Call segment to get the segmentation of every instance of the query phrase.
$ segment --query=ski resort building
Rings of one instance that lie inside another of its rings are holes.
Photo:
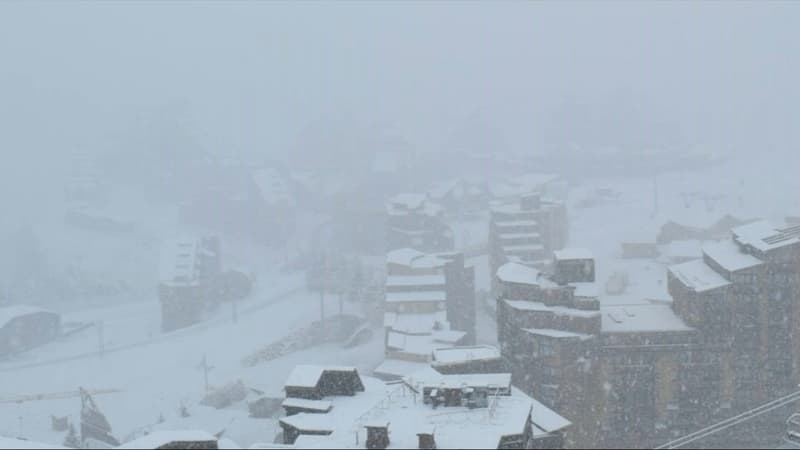
[[[766,222],[760,221],[733,228],[731,239],[704,245],[702,249],[702,258],[669,267],[668,287],[673,299],[673,307],[686,323],[697,330],[708,354],[708,372],[717,386],[703,394],[702,403],[718,405],[718,415],[724,418],[763,402],[779,397],[795,390],[800,378],[800,266],[800,227],[775,228]]]
[[[428,367],[389,385],[372,377],[358,377],[363,388],[352,395],[329,395],[320,400],[304,401],[291,397],[289,388],[285,402],[296,404],[302,403],[306,410],[280,419],[284,444],[300,448],[361,448],[374,449],[399,448],[562,448],[563,434],[570,424],[566,419],[512,386],[510,373],[444,375]],[[315,379],[326,369],[313,366],[298,366],[289,378]]]
[[[214,306],[218,300],[213,290],[213,280],[221,271],[220,241],[215,237],[185,238],[169,241],[163,249],[160,270],[160,280],[158,290],[162,311],[162,331],[170,331],[192,325],[202,320],[205,311]]]
[[[56,313],[36,307],[25,305],[0,307],[0,357],[5,357],[17,353],[26,351],[51,341],[58,337],[61,332],[61,323],[60,316]]]
[[[505,262],[514,261],[542,268],[546,265],[553,251],[560,249],[566,244],[568,227],[566,209],[563,203],[543,199],[539,193],[529,193],[502,200],[494,200],[490,206],[490,220],[488,244],[490,271],[494,274]],[[499,287],[493,282],[493,291]]]
[[[441,206],[429,200],[425,194],[411,194],[407,193],[394,196],[386,203],[387,223],[387,242],[388,250],[392,250],[409,247],[429,252],[452,251],[454,244],[453,230],[444,222],[444,212]]]
[[[800,227],[777,228],[761,221],[733,228],[731,238],[702,245],[702,258],[669,266],[666,280],[672,301],[620,301],[591,292],[592,283],[580,276],[592,273],[584,255],[569,255],[572,263],[563,265],[564,252],[559,252],[550,274],[516,263],[507,263],[497,271],[498,336],[502,353],[514,376],[515,385],[571,418],[576,427],[569,437],[570,446],[629,447],[655,446],[795,390],[800,378],[800,243]],[[757,437],[742,434],[737,441],[758,447]]]
[[[699,393],[713,381],[702,378],[706,366],[691,351],[698,348],[697,334],[674,313],[668,304],[647,300],[623,304],[605,303],[594,286],[594,261],[589,251],[568,249],[554,253],[553,273],[545,273],[535,268],[513,262],[501,266],[496,275],[499,292],[497,299],[498,337],[503,357],[513,373],[515,385],[568,417],[575,425],[568,437],[568,445],[580,447],[640,447],[662,442],[673,433],[692,430],[702,415],[697,400]]]
[[[377,370],[389,377],[396,377],[408,374],[406,368],[411,371],[418,369],[413,363],[427,364],[431,360],[434,350],[473,343],[475,338],[476,309],[473,267],[466,267],[463,253],[427,254],[407,248],[393,251],[387,255],[387,274],[384,309],[385,345],[387,362]]]

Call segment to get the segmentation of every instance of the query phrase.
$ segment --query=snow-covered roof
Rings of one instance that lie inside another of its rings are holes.
[[[320,400],[311,400],[291,397],[285,399],[282,403],[282,407],[287,408],[294,408],[327,412],[332,408],[332,404],[330,401]]]
[[[612,306],[602,305],[600,311],[602,315],[601,328],[603,333],[644,333],[689,331],[691,330],[673,311],[669,305],[657,303],[638,305],[616,305]]]
[[[389,426],[390,448],[418,448],[418,434],[433,430],[438,448],[496,448],[503,437],[525,433],[529,414],[535,424],[553,432],[568,425],[568,421],[513,387],[509,391],[509,395],[500,395],[493,399],[496,405],[492,408],[440,407],[435,410],[429,405],[422,402],[406,383],[387,385],[365,376],[365,392],[352,397],[335,397],[332,413],[317,415],[329,417],[329,423],[317,418],[320,423],[310,425],[317,428],[334,428],[333,433],[327,436],[301,436],[295,443],[296,448],[363,448],[366,437],[366,426],[373,425]],[[466,381],[474,384],[501,383],[511,386],[507,374],[495,380],[495,375],[477,375],[475,379]],[[438,385],[442,375],[428,366],[408,378],[432,379]],[[451,383],[458,388],[462,387],[462,379]]]
[[[17,318],[29,315],[41,313],[45,313],[56,314],[43,308],[27,305],[11,305],[13,306],[0,307],[0,328],[5,327],[8,323]]]
[[[409,291],[393,292],[395,291],[386,292],[386,302],[392,303],[397,302],[442,302],[446,300],[446,292],[443,290],[431,290],[427,291]]]
[[[423,334],[432,332],[436,323],[447,324],[446,311],[438,311],[433,313],[402,313],[388,312],[384,313],[384,327],[388,327],[396,331],[407,334]]]
[[[401,265],[410,266],[416,258],[426,255],[422,252],[411,248],[402,248],[388,252],[386,259],[387,263]]]
[[[438,216],[442,211],[442,207],[438,204],[429,200],[425,194],[407,193],[403,193],[393,197],[387,202],[386,207],[387,213],[394,216],[401,215],[406,215],[412,212],[421,213],[428,216]]]
[[[423,369],[429,365],[427,363],[387,358],[372,371],[377,376],[404,377],[410,375]]]
[[[394,350],[426,357],[431,357],[434,350],[456,343],[466,335],[463,331],[449,330],[433,331],[429,334],[423,335],[407,335],[390,330],[387,334],[387,347]]]
[[[535,399],[531,397],[532,407],[532,417],[531,417],[533,424],[548,433],[556,432],[564,429],[570,426],[571,422]],[[512,396],[523,394],[515,388],[512,388]]]
[[[538,312],[547,312],[559,315],[587,318],[596,317],[600,315],[600,311],[582,310],[573,308],[569,308],[561,306],[548,306],[540,302],[534,302],[523,300],[507,300],[505,302],[514,309]]]
[[[669,266],[668,270],[686,286],[698,292],[702,292],[730,285],[730,282],[710,267],[701,259],[680,264]]]
[[[427,254],[411,248],[403,248],[388,252],[386,260],[388,264],[401,265],[417,269],[429,269],[442,267],[448,262],[434,254]]]
[[[766,221],[759,221],[740,226],[732,229],[732,233],[737,241],[743,244],[749,245],[761,251],[768,251],[785,246],[799,243],[800,227],[793,227],[789,229],[782,230],[775,227]]]
[[[307,387],[312,388],[316,386],[324,371],[352,372],[356,371],[356,368],[351,366],[328,366],[306,365],[299,365],[294,368],[285,382],[285,386],[302,387]]]
[[[568,248],[554,251],[554,255],[555,259],[560,260],[568,260],[589,259],[593,259],[593,255],[591,250],[583,248]]]
[[[46,444],[39,442],[31,441],[27,440],[0,436],[0,449],[66,449],[69,447],[60,446],[52,444]]]
[[[591,337],[591,335],[561,330],[552,329],[534,328],[528,328],[524,330],[530,334],[540,336],[548,337],[558,339],[576,338],[579,339],[587,339]]]
[[[574,296],[579,297],[592,298],[596,298],[600,296],[600,290],[596,282],[574,282],[569,284],[569,286],[573,286],[575,288],[574,292]]]
[[[193,442],[218,441],[215,436],[207,432],[199,430],[173,430],[169,431],[154,431],[144,436],[116,447],[120,449],[156,449],[164,445],[175,442]]]
[[[447,364],[499,358],[501,357],[499,350],[495,347],[491,346],[482,345],[480,346],[469,346],[440,349],[433,350],[433,357],[436,362]]]
[[[438,286],[445,287],[445,278],[443,274],[438,274],[436,275],[390,275],[387,277],[386,284],[387,288],[395,286],[431,286],[436,287]]]
[[[335,414],[303,413],[297,414],[281,418],[280,422],[302,431],[310,431],[331,432],[335,430],[334,422],[331,416]]]
[[[728,271],[733,272],[757,266],[763,264],[761,260],[749,254],[743,252],[736,243],[730,240],[717,242],[709,243],[703,246],[702,250],[704,254],[713,260],[723,268]]]
[[[447,388],[458,389],[465,387],[492,387],[503,388],[510,392],[511,382],[511,373],[473,374],[442,374],[432,369],[429,370],[425,370],[407,377],[404,381],[412,386],[420,385],[427,387]]]
[[[501,265],[497,270],[496,276],[500,281],[505,282],[520,284],[535,285],[539,285],[539,277],[541,273],[539,270],[516,262],[511,262]]]

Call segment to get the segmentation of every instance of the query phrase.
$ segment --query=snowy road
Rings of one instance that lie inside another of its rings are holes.
[[[186,335],[203,331],[215,326],[230,322],[231,318],[225,315],[219,315],[213,318],[190,327],[140,341],[115,346],[105,347],[102,354],[98,351],[86,352],[68,356],[27,363],[8,366],[0,366],[0,372],[9,372],[38,367],[56,365],[66,362],[92,358],[99,358],[111,354],[179,338]],[[303,286],[297,286],[264,299],[239,310],[237,314],[251,314],[261,310],[276,302],[287,298],[304,290]]]

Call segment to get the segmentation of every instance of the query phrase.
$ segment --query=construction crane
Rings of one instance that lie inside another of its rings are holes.
[[[725,420],[682,437],[666,443],[655,449],[674,449],[684,447],[689,444],[750,420],[769,412],[800,400],[800,390],[792,393],[749,410]],[[791,427],[793,423],[791,417],[787,423],[790,431],[794,431]],[[800,417],[798,417],[796,428],[800,431]]]

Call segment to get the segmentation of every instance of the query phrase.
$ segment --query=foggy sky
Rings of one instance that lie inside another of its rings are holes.
[[[400,135],[420,151],[463,145],[465,124],[480,123],[502,136],[502,146],[515,150],[555,150],[569,141],[587,145],[676,145],[703,143],[724,150],[797,151],[798,72],[800,5],[793,2],[609,2],[450,2],[264,2],[0,1],[0,143],[4,167],[18,175],[73,151],[150,151],[168,146],[190,146],[221,154],[279,156],[302,145],[301,133],[323,127],[335,130],[340,146],[379,141],[383,135]]]

